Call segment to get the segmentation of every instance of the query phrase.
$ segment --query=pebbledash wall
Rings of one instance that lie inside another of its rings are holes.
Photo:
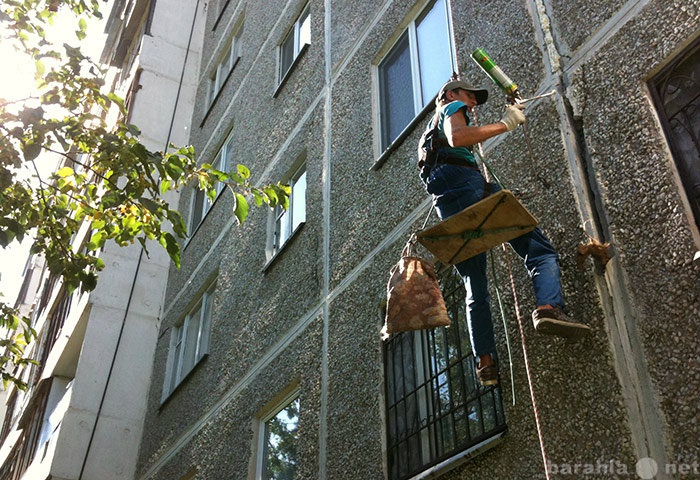
[[[251,168],[256,184],[279,179],[297,181],[300,166],[305,173],[305,219],[278,250],[271,235],[276,221],[266,209],[253,208],[242,227],[232,220],[233,197],[225,191],[208,210],[197,203],[192,190],[181,195],[180,210],[196,217],[183,253],[182,269],[170,269],[137,473],[139,479],[190,479],[257,478],[259,421],[296,394],[300,398],[297,479],[394,479],[388,453],[384,345],[379,336],[388,274],[409,235],[419,229],[430,207],[417,175],[415,146],[432,109],[422,109],[386,152],[380,138],[384,111],[377,67],[431,2],[422,1],[221,0],[208,2],[203,54],[191,138],[203,162],[213,163],[222,156]],[[693,258],[700,245],[700,236],[647,83],[691,46],[699,34],[700,3],[696,0],[600,1],[545,0],[472,2],[448,1],[458,69],[472,83],[488,85],[492,98],[478,113],[482,124],[499,119],[505,99],[468,57],[475,48],[483,47],[520,86],[524,97],[555,90],[556,94],[528,104],[527,140],[521,128],[484,145],[492,167],[506,186],[517,189],[561,254],[564,287],[571,314],[592,326],[592,336],[576,344],[536,336],[528,316],[534,306],[531,286],[517,256],[495,248],[494,311],[502,367],[500,393],[507,430],[462,455],[428,465],[416,478],[473,479],[545,478],[544,451],[550,478],[695,478],[700,452],[699,273]],[[200,319],[205,341],[180,373],[172,371],[177,330]],[[310,22],[310,43],[296,45],[290,71],[280,80],[280,47],[295,24],[303,41],[306,11]],[[577,269],[576,248],[591,238],[611,243],[613,258],[604,268],[589,258]],[[495,287],[504,300],[507,332],[500,324]],[[529,371],[528,376],[516,313],[522,318]],[[516,304],[509,288],[511,270],[518,295]],[[392,91],[411,96],[409,82]],[[512,349],[512,374],[507,352],[506,332]]]

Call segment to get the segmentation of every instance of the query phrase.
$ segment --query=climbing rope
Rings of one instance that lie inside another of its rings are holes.
[[[516,404],[516,395],[514,375],[514,364],[512,355],[512,351],[509,334],[508,332],[507,321],[503,304],[499,285],[500,285],[494,259],[493,250],[489,250],[489,255],[494,282],[493,283],[495,287],[496,296],[500,311],[503,328],[505,334],[508,356],[511,382],[512,402],[514,407]]]
[[[546,480],[550,480],[550,474],[542,429],[537,404],[528,357],[522,318],[513,274],[510,262],[505,245],[504,243],[502,247],[504,254],[506,265],[509,273],[511,289],[513,295],[515,311],[520,333],[525,367],[535,419],[542,457],[545,469]]]
[[[508,272],[514,302],[514,306],[520,334],[523,353],[524,362],[537,430],[541,453],[544,465],[546,480],[550,480],[550,475],[544,439],[532,378],[529,362],[523,324],[514,277],[505,243],[502,243],[502,248]],[[491,252],[492,269],[496,286],[496,292],[503,323],[510,364],[511,384],[514,406],[516,401],[514,375],[514,370],[505,314],[498,285],[499,283],[496,275],[495,262],[493,258],[493,252]],[[504,188],[503,184],[490,167],[485,157],[481,143],[478,143],[476,151],[480,160],[486,171],[484,174],[488,181],[487,175],[491,176],[499,184]],[[529,148],[530,159],[533,160],[532,152]],[[478,124],[475,117],[475,124]]]

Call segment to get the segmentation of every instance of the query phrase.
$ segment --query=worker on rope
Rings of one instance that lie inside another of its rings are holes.
[[[509,105],[501,121],[481,126],[471,126],[469,115],[477,105],[485,103],[488,97],[488,90],[476,88],[461,80],[451,80],[441,88],[436,99],[436,111],[419,143],[419,158],[420,176],[428,193],[432,195],[435,208],[440,220],[449,217],[502,189],[501,185],[487,182],[477,165],[472,149],[478,143],[510,131],[526,121],[523,104]],[[561,287],[558,254],[542,232],[538,228],[508,242],[523,260],[534,285],[537,307],[532,316],[536,332],[570,338],[578,338],[590,330],[588,326],[572,320],[564,312],[565,304]],[[498,384],[498,368],[486,270],[487,264],[486,253],[481,253],[455,265],[465,284],[467,296],[467,320],[473,352],[477,361],[477,376],[482,385]]]

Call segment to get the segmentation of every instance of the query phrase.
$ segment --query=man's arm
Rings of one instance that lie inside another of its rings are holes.
[[[451,147],[469,147],[493,137],[511,130],[526,120],[522,110],[525,106],[520,104],[509,106],[502,120],[498,122],[481,126],[469,126],[466,122],[466,116],[461,114],[454,114],[445,118],[444,125],[444,132]]]

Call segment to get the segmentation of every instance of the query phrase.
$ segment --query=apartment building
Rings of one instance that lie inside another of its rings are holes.
[[[160,310],[169,260],[168,255],[153,247],[148,257],[137,247],[120,248],[111,244],[101,254],[107,268],[101,273],[97,289],[90,293],[68,292],[59,277],[49,273],[42,258],[34,256],[28,260],[24,283],[16,304],[30,318],[39,338],[28,347],[28,352],[37,363],[22,374],[29,388],[25,392],[12,387],[7,390],[0,448],[0,478],[7,480],[79,479],[110,480],[133,479],[144,418],[153,354],[158,332]],[[194,86],[186,80],[194,77],[199,65],[199,44],[190,40],[198,33],[194,5],[185,9],[178,1],[119,0],[100,7],[105,18],[106,43],[101,62],[110,67],[105,80],[112,91],[125,98],[130,111],[130,121],[141,126],[143,144],[154,150],[163,150],[169,142],[186,144],[193,104]],[[80,250],[90,232],[87,223],[70,247]],[[193,31],[192,38],[180,33]]]
[[[190,227],[179,270],[155,247],[147,258],[138,248],[104,250],[105,269],[94,293],[69,295],[33,258],[20,299],[41,337],[31,348],[39,365],[27,372],[28,392],[9,390],[0,448],[0,479],[327,479],[692,478],[700,476],[698,326],[700,315],[700,184],[698,162],[699,2],[647,0],[608,2],[529,0],[520,3],[453,0],[356,2],[347,1],[117,0],[110,13],[104,60],[114,67],[109,81],[125,99],[149,149],[192,142],[202,161],[228,171],[240,163],[250,167],[255,183],[283,180],[293,187],[288,211],[253,208],[243,226],[234,221],[232,196],[224,188],[213,203],[193,187],[182,192],[178,204]],[[506,98],[469,57],[476,48],[484,48],[519,86],[525,98],[556,92],[527,103],[528,125],[483,145],[488,164],[506,188],[515,190],[560,252],[565,294],[571,315],[591,325],[592,335],[576,344],[536,335],[528,315],[535,306],[530,283],[518,257],[499,246],[492,250],[491,291],[501,371],[499,386],[479,387],[466,327],[464,286],[449,268],[441,268],[441,287],[453,322],[449,328],[396,334],[381,340],[388,276],[410,234],[437,221],[417,174],[416,144],[431,115],[436,91],[453,73],[490,90],[490,101],[476,112],[480,124],[499,120]],[[610,243],[610,259],[579,256],[578,247],[593,240]]]
[[[200,69],[191,79],[197,86],[189,137],[203,161],[227,171],[240,163],[250,167],[256,184],[283,179],[293,188],[289,211],[254,210],[240,227],[232,216],[233,198],[223,190],[212,204],[193,188],[182,193],[179,204],[191,227],[180,270],[170,267],[163,303],[136,479],[332,479],[689,478],[698,474],[699,405],[698,321],[700,317],[697,106],[700,2],[648,0],[595,2],[546,0],[474,2],[462,0],[385,0],[374,2],[315,0],[206,1]],[[438,89],[454,72],[490,90],[490,102],[477,110],[479,123],[497,122],[507,101],[469,56],[477,48],[484,48],[529,98],[554,91],[551,95],[527,103],[528,126],[484,144],[485,156],[505,187],[516,190],[560,252],[564,287],[571,315],[591,325],[592,335],[577,344],[536,335],[529,319],[535,300],[521,261],[509,249],[493,248],[492,295],[501,367],[500,386],[484,388],[477,385],[465,322],[464,287],[449,269],[442,269],[442,289],[453,321],[450,328],[399,334],[380,340],[389,271],[410,235],[421,228],[431,206],[416,173],[416,144],[430,117]],[[594,240],[610,244],[611,259],[578,256],[577,248]]]

